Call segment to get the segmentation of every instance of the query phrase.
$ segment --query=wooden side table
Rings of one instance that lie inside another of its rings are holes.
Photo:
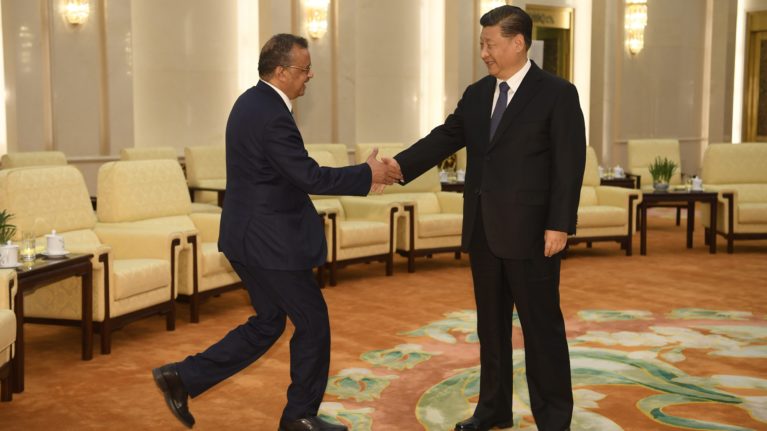
[[[646,217],[648,208],[662,206],[671,202],[686,202],[688,215],[687,220],[687,235],[686,242],[687,248],[692,248],[693,242],[693,233],[695,213],[694,207],[696,202],[701,202],[710,204],[710,226],[717,226],[717,204],[718,192],[694,191],[669,191],[667,192],[651,192],[643,193],[642,201],[638,208],[641,214],[640,243],[640,255],[646,255],[647,219]],[[709,254],[716,254],[716,229],[709,229],[708,236]]]
[[[52,259],[41,257],[32,262],[24,263],[17,270],[18,288],[14,303],[17,322],[17,326],[15,354],[13,361],[13,392],[20,393],[24,391],[24,332],[23,328],[24,318],[24,292],[60,281],[70,277],[77,276],[81,277],[82,291],[82,320],[81,324],[82,336],[82,360],[92,360],[93,340],[93,316],[92,273],[91,254],[71,254],[64,258]]]

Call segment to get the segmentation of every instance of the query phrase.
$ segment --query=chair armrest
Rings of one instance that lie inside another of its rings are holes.
[[[707,191],[716,192],[718,193],[718,200],[720,203],[727,204],[730,199],[725,195],[730,195],[734,204],[737,200],[738,196],[738,190],[724,186],[711,185],[705,184],[703,188]]]
[[[340,200],[344,208],[347,219],[367,220],[376,221],[389,222],[392,212],[396,212],[400,209],[400,205],[395,202],[378,201],[369,199],[362,197],[342,197]]]
[[[209,213],[193,213],[189,215],[192,220],[199,233],[200,241],[203,242],[214,242],[218,241],[220,225],[221,214]]]
[[[175,245],[180,245],[186,234],[175,229],[156,226],[136,228],[122,227],[104,227],[97,224],[94,230],[101,241],[112,246],[114,259],[132,259],[149,258],[169,260],[171,256],[171,251]]]
[[[462,213],[464,201],[462,193],[438,192],[436,194],[443,214],[444,213]]]
[[[637,196],[637,198],[634,202],[637,206],[642,200],[642,192],[638,190],[619,187],[607,186],[597,186],[596,189],[598,203],[601,205],[613,206],[622,208],[626,208],[631,195]]]
[[[4,269],[0,271],[0,309],[13,309],[14,300],[13,299],[17,290],[17,278],[16,271],[12,269]]]

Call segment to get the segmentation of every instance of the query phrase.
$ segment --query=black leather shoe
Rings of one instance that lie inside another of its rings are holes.
[[[331,424],[325,421],[316,416],[292,420],[281,419],[279,426],[279,431],[348,431],[347,426]]]
[[[504,421],[493,423],[484,423],[479,419],[473,416],[469,418],[456,424],[455,431],[487,431],[496,428],[509,428],[513,426],[513,420]]]
[[[192,428],[195,422],[194,418],[190,412],[188,406],[188,394],[174,365],[169,364],[152,370],[152,374],[156,383],[164,395],[165,401],[172,412],[187,428]]]

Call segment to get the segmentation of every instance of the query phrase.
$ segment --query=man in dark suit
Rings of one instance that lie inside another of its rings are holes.
[[[539,430],[568,430],[573,408],[568,351],[563,318],[559,304],[560,251],[564,248],[568,235],[575,232],[576,216],[585,161],[585,127],[576,89],[571,83],[544,72],[526,58],[531,42],[532,20],[524,11],[514,6],[500,6],[481,17],[481,54],[490,74],[466,89],[453,114],[428,135],[387,162],[400,167],[406,181],[414,179],[443,159],[465,146],[467,150],[462,248],[469,252],[476,299],[481,369],[479,402],[472,417],[457,424],[455,430],[485,430],[512,425],[512,353],[511,342],[512,308],[516,306],[524,334],[527,376],[532,410]]]
[[[187,357],[184,361],[154,369],[153,375],[171,410],[182,423],[191,428],[195,422],[188,408],[188,396],[194,397],[251,364],[267,351],[284,331],[287,316],[296,327],[290,345],[292,382],[287,391],[287,403],[279,424],[279,431],[324,430],[342,431],[348,428],[323,422],[317,415],[327,383],[330,358],[330,329],[326,304],[312,273],[312,268],[325,263],[327,248],[323,227],[308,194],[367,195],[373,183],[390,184],[401,178],[399,171],[376,160],[376,150],[364,164],[341,168],[321,167],[309,157],[291,112],[291,100],[304,94],[306,84],[313,76],[307,42],[304,38],[287,34],[280,34],[271,38],[262,49],[259,60],[260,83],[243,93],[235,103],[229,117],[226,130],[227,187],[220,228],[219,246],[245,285],[257,314],[203,352]]]

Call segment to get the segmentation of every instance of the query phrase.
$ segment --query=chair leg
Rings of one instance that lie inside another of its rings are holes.
[[[592,248],[593,244],[592,241],[587,241],[587,248]]]
[[[414,251],[412,248],[409,250],[408,257],[408,272],[410,273],[414,273],[415,271],[415,256]]]
[[[10,362],[8,369],[8,374],[4,377],[0,378],[0,402],[8,402],[12,401],[11,378],[12,375]]]
[[[681,222],[681,207],[677,207],[676,210],[676,226],[680,226]],[[689,218],[689,213],[688,216]]]
[[[101,354],[107,355],[111,353],[111,320],[109,317],[105,317],[104,321],[102,322],[100,327],[101,347]]]
[[[733,254],[734,252],[734,240],[733,235],[732,233],[728,233],[727,238],[727,253],[729,254]]]
[[[170,300],[170,308],[166,315],[166,331],[174,331],[175,329],[176,309],[174,300]]]
[[[704,228],[704,243],[707,247],[710,243],[709,239],[710,231],[709,233],[709,228]]]
[[[454,255],[454,256],[456,260],[460,260],[461,258],[461,251],[456,251]]]
[[[389,253],[385,261],[385,272],[386,276],[392,276],[393,274],[393,254]]]

